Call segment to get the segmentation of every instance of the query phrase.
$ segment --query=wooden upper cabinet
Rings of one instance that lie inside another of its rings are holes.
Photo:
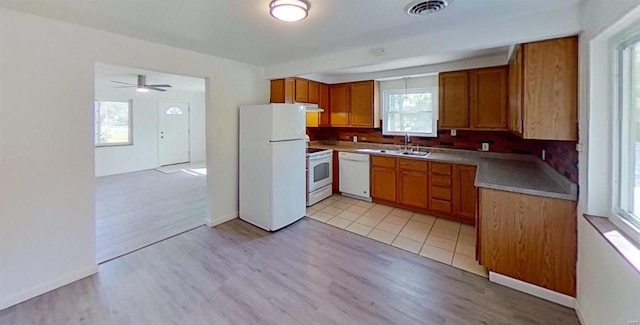
[[[308,103],[317,104],[319,104],[319,83],[315,81],[308,81]]]
[[[319,122],[319,126],[323,127],[324,126],[330,126],[330,107],[329,90],[329,86],[325,84],[319,83],[319,95],[318,106],[324,110],[324,112],[320,113]]]
[[[329,86],[330,114],[330,118],[331,126],[349,126],[349,84],[335,84]]]
[[[304,79],[300,79],[296,78],[295,81],[295,102],[306,103],[310,102],[309,101],[309,81]]]
[[[578,71],[578,37],[570,37],[523,44],[522,49],[522,62],[519,64],[516,56],[516,67],[522,75],[516,77],[522,80],[522,89],[520,94],[517,86],[512,89],[512,95],[520,102],[515,106],[522,105],[522,136],[527,139],[577,141],[577,103]]]
[[[350,126],[359,127],[375,127],[379,126],[379,110],[377,107],[379,98],[378,83],[372,80],[370,81],[366,81],[350,83],[350,94],[349,98],[350,108]]]
[[[509,101],[508,108],[509,106],[508,125],[509,130],[519,135],[523,134],[522,125],[522,89],[523,85],[522,72],[522,49],[520,45],[517,45],[514,49],[509,65]]]
[[[439,127],[444,128],[469,128],[469,73],[466,71],[458,71],[456,72],[447,72],[439,74]]]
[[[489,68],[472,70],[469,72],[470,108],[470,127],[476,129],[484,129],[507,130],[508,69],[508,66],[500,66]]]
[[[480,192],[479,219],[479,231],[480,263],[491,271],[571,296],[576,296],[576,263],[577,257],[576,202],[570,201],[482,188]]]
[[[290,78],[285,79],[281,79],[271,80],[270,85],[270,103],[294,103],[294,80]]]
[[[475,223],[478,203],[478,190],[473,183],[475,183],[476,167],[463,165],[455,165],[453,175],[453,213],[457,216],[471,223]]]

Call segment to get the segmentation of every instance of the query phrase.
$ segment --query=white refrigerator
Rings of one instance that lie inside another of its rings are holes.
[[[240,121],[239,134],[239,218],[268,231],[274,231],[284,227],[304,217],[306,212],[306,114],[304,105],[292,104],[268,104],[266,105],[241,106],[239,110]]]

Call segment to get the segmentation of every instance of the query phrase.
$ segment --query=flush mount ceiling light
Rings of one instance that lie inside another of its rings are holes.
[[[307,1],[303,0],[272,0],[270,4],[270,14],[275,18],[282,21],[288,22],[292,22],[299,21],[307,17],[310,5]]]

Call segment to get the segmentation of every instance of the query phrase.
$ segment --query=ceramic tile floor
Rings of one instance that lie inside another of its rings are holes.
[[[413,212],[384,205],[362,201],[338,195],[333,196],[307,208],[307,216],[314,219],[407,251],[483,276],[488,277],[487,269],[475,262],[475,227],[446,219]]]

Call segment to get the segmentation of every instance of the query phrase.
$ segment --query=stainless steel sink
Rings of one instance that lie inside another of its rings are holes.
[[[405,151],[407,152],[403,152],[402,155],[412,156],[421,157],[426,157],[431,153],[429,152],[425,152],[409,151]]]
[[[356,151],[367,153],[376,153],[392,155],[410,156],[415,157],[422,157],[422,158],[426,157],[430,155],[430,152],[418,151],[399,150],[379,149],[359,149]]]

